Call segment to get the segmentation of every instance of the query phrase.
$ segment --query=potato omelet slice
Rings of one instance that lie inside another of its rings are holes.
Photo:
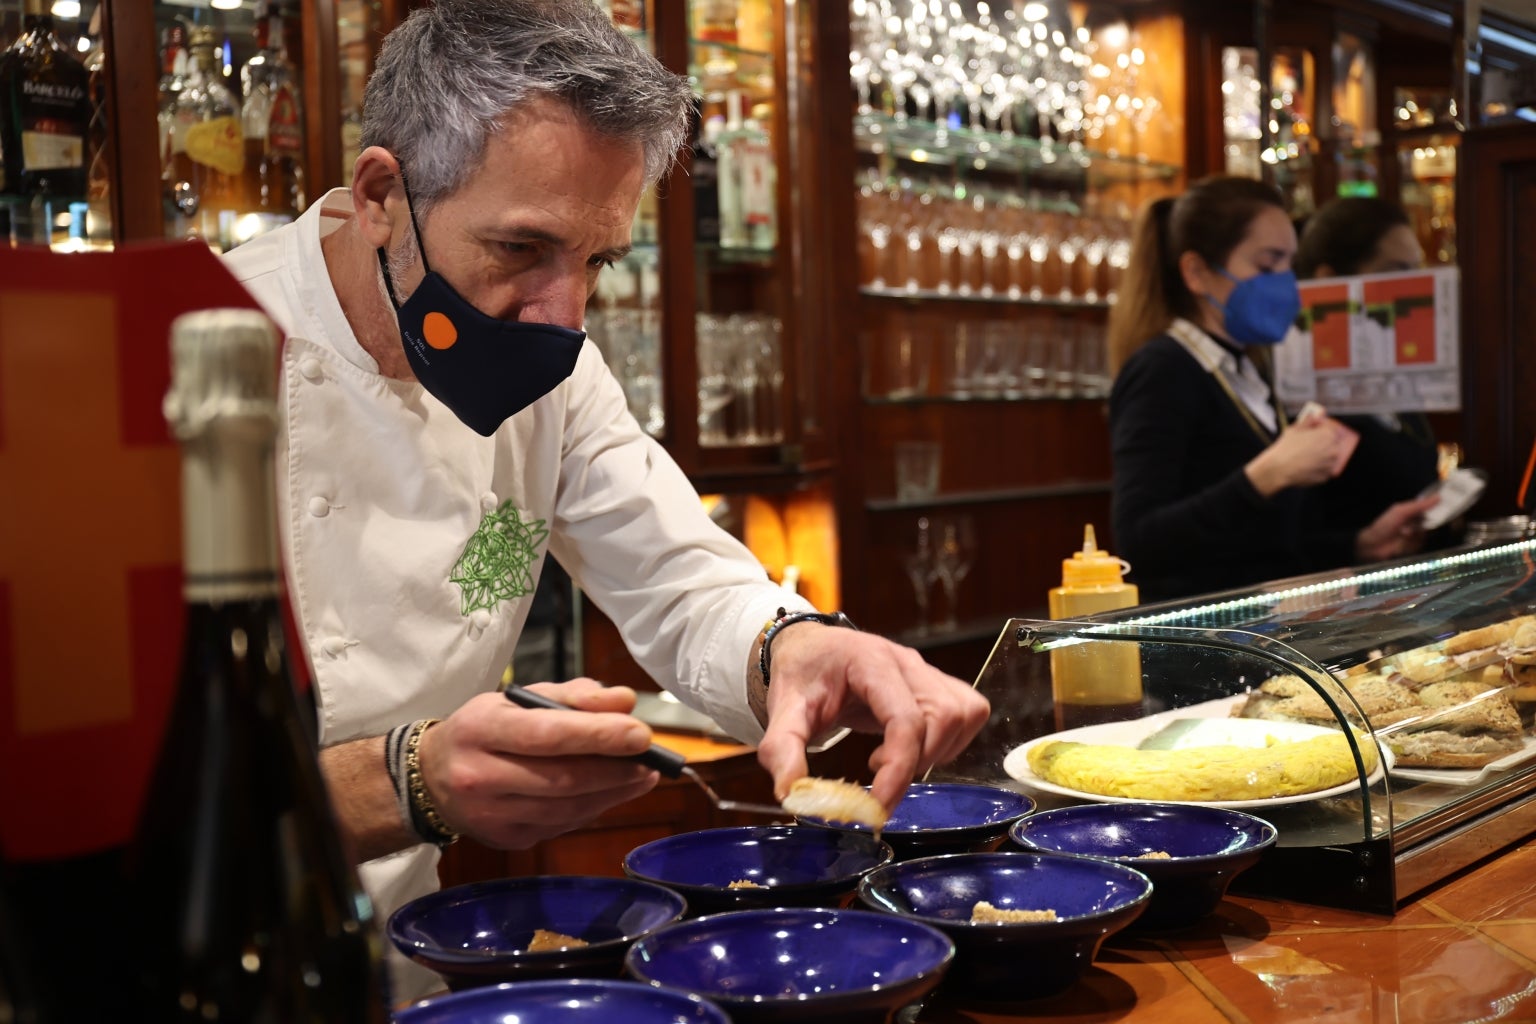
[[[1295,741],[1274,740],[1263,748],[1218,745],[1171,750],[1146,750],[1130,747],[1057,741],[1041,744],[1027,753],[1031,771],[1048,782],[1090,793],[1135,799],[1181,801],[1225,801],[1272,798],[1311,792],[1350,782],[1358,777],[1345,735],[1339,733]],[[1364,739],[1359,743],[1368,774],[1377,766],[1376,748]]]

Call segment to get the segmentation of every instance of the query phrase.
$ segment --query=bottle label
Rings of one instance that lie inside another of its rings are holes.
[[[84,166],[84,136],[56,132],[54,125],[43,122],[35,125],[32,130],[24,130],[21,134],[22,162],[25,168],[30,171],[79,168]]]
[[[274,92],[267,128],[268,147],[270,151],[300,156],[303,148],[303,137],[300,110],[295,94],[289,86],[283,85]]]
[[[746,224],[753,226],[765,226],[773,223],[775,210],[773,153],[766,139],[750,139],[740,142],[741,172],[741,201],[743,217]]]
[[[239,175],[245,167],[244,139],[238,119],[226,116],[196,123],[186,128],[184,146],[186,154],[193,160],[229,175]]]
[[[85,138],[91,113],[86,91],[81,85],[25,79],[20,82],[16,113],[20,136],[22,169],[29,171],[83,169],[85,165]]]

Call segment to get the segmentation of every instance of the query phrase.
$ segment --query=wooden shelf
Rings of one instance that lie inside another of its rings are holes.
[[[861,285],[858,292],[862,295],[884,299],[902,300],[913,303],[924,303],[944,301],[970,304],[1024,306],[1044,308],[1107,310],[1111,304],[1110,299],[1090,300],[1073,298],[1049,297],[1011,296],[1007,294],[963,294],[952,291],[941,291],[934,289],[908,289]]]
[[[872,512],[900,511],[1050,499],[1083,495],[1110,494],[1112,482],[1105,480],[1073,482],[1029,487],[938,494],[932,497],[918,500],[910,499],[872,499],[865,502],[866,510]]]

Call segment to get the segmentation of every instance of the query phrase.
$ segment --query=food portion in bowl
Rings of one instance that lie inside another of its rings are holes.
[[[1110,803],[1077,805],[1042,812],[1015,824],[1009,834],[1014,845],[1029,851],[1109,858],[1148,875],[1154,887],[1150,904],[1133,927],[1149,930],[1183,927],[1199,921],[1214,910],[1237,875],[1255,864],[1276,841],[1277,831],[1271,824],[1250,814],[1225,808],[1173,803]]]
[[[631,877],[667,887],[685,896],[692,916],[728,910],[775,906],[836,906],[852,893],[860,876],[892,859],[892,847],[868,832],[838,830],[804,825],[722,827],[683,833],[647,843],[629,852],[623,860],[623,870]]]
[[[859,885],[858,899],[865,907],[931,924],[956,942],[955,962],[936,997],[959,1004],[1006,1004],[1053,994],[1071,986],[1088,968],[1105,938],[1129,925],[1144,911],[1152,894],[1152,882],[1141,872],[1105,859],[1029,852],[951,854],[897,862],[870,873]],[[977,914],[979,902],[994,908]]]
[[[556,875],[501,879],[454,887],[424,896],[399,908],[387,921],[387,937],[407,957],[439,973],[453,990],[509,980],[569,977],[617,977],[621,971],[624,954],[634,940],[682,917],[687,907],[685,899],[673,890],[640,879]]]

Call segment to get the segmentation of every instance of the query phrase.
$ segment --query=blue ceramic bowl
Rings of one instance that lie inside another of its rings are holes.
[[[880,833],[880,838],[892,846],[896,860],[946,853],[993,851],[1006,838],[1011,825],[1034,810],[1035,802],[1021,793],[992,786],[966,783],[919,783],[911,784]],[[855,831],[871,831],[867,826],[802,816],[803,823]]]
[[[849,1024],[887,1022],[898,1009],[919,1000],[940,982],[954,955],[954,945],[942,932],[918,922],[860,910],[818,908],[772,908],[715,914],[670,926],[634,944],[625,960],[628,973],[650,984],[692,992],[722,1007],[736,1024],[786,1021]]]
[[[389,919],[386,931],[391,941],[405,956],[441,974],[451,989],[458,990],[502,981],[547,978],[617,978],[622,974],[623,956],[633,941],[683,917],[687,905],[683,897],[665,888],[631,879],[576,876],[537,876],[476,883],[446,889],[417,899],[399,908]],[[537,928],[584,940],[586,946],[528,953],[527,949]]]
[[[1008,833],[1013,844],[1023,849],[1105,857],[1139,870],[1152,879],[1155,893],[1145,914],[1135,923],[1138,930],[1172,929],[1192,924],[1214,911],[1236,874],[1255,864],[1276,839],[1276,828],[1261,819],[1236,810],[1186,804],[1129,802],[1079,805],[1043,812],[1015,824]],[[1167,853],[1168,858],[1148,858],[1148,853]]]
[[[869,834],[794,825],[717,828],[684,833],[647,843],[629,852],[622,864],[629,877],[665,886],[684,895],[692,916],[732,910],[774,906],[838,906],[851,896],[861,876],[893,859],[890,846]],[[749,881],[753,885],[731,888],[731,884]]]
[[[940,994],[953,1002],[967,1004],[1003,1004],[1053,994],[1073,984],[1090,965],[1104,938],[1126,927],[1144,911],[1152,894],[1152,882],[1140,872],[1103,859],[1022,852],[948,854],[895,863],[870,873],[861,881],[857,895],[863,906],[935,926],[954,940],[957,957]],[[1055,910],[1058,920],[1009,923],[972,923],[973,909],[980,900],[1004,910]]]
[[[523,1024],[578,1024],[596,1019],[634,1024],[732,1024],[723,1011],[695,995],[662,989],[628,980],[562,979],[501,984],[424,1000],[395,1013],[394,1024],[505,1024],[510,1020]]]

